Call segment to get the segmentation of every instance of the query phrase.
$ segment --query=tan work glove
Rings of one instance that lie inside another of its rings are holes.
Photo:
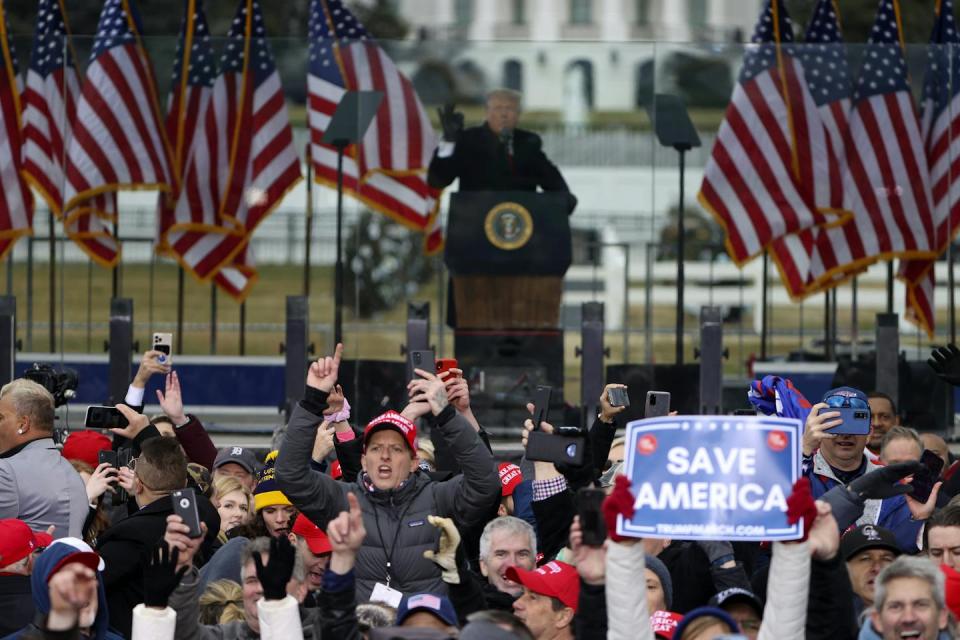
[[[431,515],[427,517],[429,524],[436,527],[440,530],[440,538],[437,551],[430,549],[424,551],[423,557],[437,564],[442,569],[442,580],[449,584],[461,584],[456,562],[456,551],[462,539],[452,519]]]

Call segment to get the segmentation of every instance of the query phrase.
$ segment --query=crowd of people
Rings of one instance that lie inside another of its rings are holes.
[[[521,640],[614,639],[956,638],[960,608],[960,467],[941,438],[902,426],[892,398],[847,387],[832,390],[812,407],[789,382],[772,377],[753,383],[748,398],[760,412],[805,416],[800,477],[787,502],[790,521],[804,517],[802,540],[767,543],[623,537],[617,534],[616,518],[632,516],[634,499],[624,467],[622,408],[611,404],[605,387],[595,422],[582,432],[586,451],[582,465],[497,459],[470,405],[470,386],[458,368],[440,374],[417,369],[408,386],[409,402],[356,428],[339,378],[342,345],[310,365],[302,398],[267,456],[240,445],[217,450],[198,417],[185,412],[180,382],[171,360],[152,350],[145,354],[120,410],[128,424],[108,431],[74,430],[60,447],[53,438],[55,403],[48,389],[27,379],[13,380],[0,393],[0,638],[179,640],[218,639],[500,638]],[[579,500],[598,487],[606,492],[601,511],[608,535],[600,542],[578,516]],[[832,434],[842,406],[870,411],[869,434]],[[910,481],[932,454],[943,462],[927,497],[913,496]],[[947,382],[960,384],[960,350],[936,350],[933,365]],[[144,391],[152,375],[164,375],[159,416],[143,415]],[[522,426],[522,443],[535,428],[531,417]],[[555,427],[544,421],[535,427],[552,434]]]

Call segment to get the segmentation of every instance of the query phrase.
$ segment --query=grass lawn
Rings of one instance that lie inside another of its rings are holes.
[[[102,353],[107,339],[112,273],[99,267],[72,263],[55,274],[56,351]],[[246,303],[246,355],[277,355],[284,338],[285,298],[303,293],[303,268],[298,266],[270,265],[260,267],[260,277]],[[144,350],[154,331],[176,331],[177,267],[169,261],[159,261],[154,265],[124,265],[120,274],[120,295],[134,299],[135,338]],[[240,306],[226,295],[218,294],[216,308],[217,329],[215,345],[211,333],[211,286],[185,277],[183,354],[239,355]],[[11,282],[18,307],[18,334],[24,351],[49,352],[49,273],[45,264],[34,266],[32,312],[27,305],[28,275],[25,263],[13,266],[12,280],[7,280],[7,264],[0,265],[0,292]],[[372,319],[357,319],[351,308],[344,311],[346,350],[350,358],[401,360],[400,345],[405,339],[406,306],[402,303]],[[332,286],[333,270],[329,266],[312,269],[309,314],[312,340],[319,353],[331,347],[333,313]],[[746,359],[759,354],[759,337],[752,332],[752,319],[747,315],[741,324],[726,325],[724,339],[730,355],[724,366],[726,375],[746,375]],[[622,332],[607,332],[606,343],[610,350],[609,364],[645,361],[644,308],[636,304],[630,311],[631,327],[629,354],[624,358]],[[772,322],[775,334],[767,345],[770,355],[784,354],[801,347],[799,305],[775,307]],[[674,308],[669,305],[656,305],[652,315],[655,331],[653,335],[653,358],[656,363],[674,361]],[[438,284],[434,282],[422,287],[414,299],[431,301],[431,334],[439,352],[449,355],[453,349],[453,333],[445,329],[442,347],[439,343]],[[565,339],[566,398],[578,400],[580,360],[574,354],[580,341],[578,332],[567,332]],[[806,305],[802,315],[805,344],[822,332],[823,311]],[[686,317],[685,359],[692,361],[697,317]],[[874,314],[861,313],[858,322],[862,338],[873,337]],[[850,309],[838,309],[840,338],[849,337]],[[901,346],[915,356],[916,336],[907,334],[901,337]],[[938,311],[938,324],[945,327],[946,311],[942,304]],[[920,342],[921,352],[928,347],[925,336]]]

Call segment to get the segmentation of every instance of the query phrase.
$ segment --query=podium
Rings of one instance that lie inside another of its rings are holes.
[[[563,277],[571,262],[571,241],[566,194],[559,193],[462,191],[452,194],[444,259],[454,284],[455,329],[510,330],[558,329]]]
[[[472,406],[481,412],[483,424],[499,424],[520,427],[525,416],[524,403],[531,401],[537,384],[553,386],[554,418],[560,423],[559,409],[563,402],[563,333],[559,323],[564,276],[572,260],[567,193],[460,191],[451,197],[444,259],[452,281],[455,353],[461,367],[472,381]]]

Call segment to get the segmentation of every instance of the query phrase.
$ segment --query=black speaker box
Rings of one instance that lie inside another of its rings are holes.
[[[944,431],[952,421],[948,419],[948,401],[953,388],[940,380],[925,361],[908,361],[900,357],[898,369],[898,410],[902,423],[921,431]],[[856,388],[868,393],[874,389],[876,377],[875,361],[872,356],[853,361],[849,358],[839,358],[837,370],[831,387],[848,386]],[[810,399],[813,403],[819,399]]]
[[[566,422],[563,412],[564,354],[563,330],[522,331],[479,331],[457,330],[455,334],[455,352],[458,362],[471,384],[471,407],[482,425],[516,427],[518,433],[525,418],[529,417],[524,404],[532,401],[537,385],[547,385],[553,387],[550,420],[560,426]]]
[[[351,405],[351,422],[361,429],[373,418],[390,409],[399,411],[407,404],[406,377],[406,362],[372,360],[350,360],[341,362],[339,381]]]

